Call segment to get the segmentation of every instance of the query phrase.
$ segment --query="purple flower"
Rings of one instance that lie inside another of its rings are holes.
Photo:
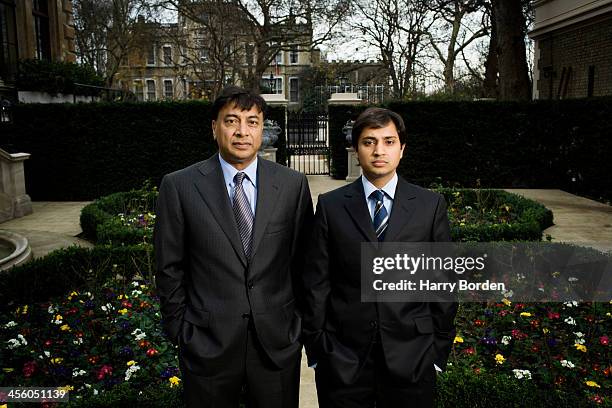
[[[130,330],[131,325],[130,324],[128,321],[122,321],[119,325],[121,329],[125,331]]]
[[[121,349],[119,353],[123,356],[128,357],[134,356],[133,355],[133,350],[129,347],[126,346]]]
[[[556,339],[552,338],[548,338],[550,339],[547,339],[547,343],[549,347],[553,347],[556,346],[557,342]]]
[[[94,309],[95,307],[95,303],[91,300],[86,300],[84,304],[84,308],[88,310],[90,309]]]

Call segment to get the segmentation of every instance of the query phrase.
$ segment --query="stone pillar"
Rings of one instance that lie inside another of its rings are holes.
[[[30,154],[23,153],[10,154],[0,148],[0,223],[15,218],[21,217],[32,213],[32,205],[30,197],[26,194],[25,187],[25,179],[23,162],[30,157]]]
[[[347,164],[347,173],[346,182],[352,182],[361,176],[362,170],[360,166],[358,161],[357,154],[353,147],[346,148],[348,157]]]

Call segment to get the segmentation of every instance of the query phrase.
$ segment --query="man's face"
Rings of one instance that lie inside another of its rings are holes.
[[[376,129],[372,128],[365,128],[360,134],[357,145],[357,153],[360,165],[364,175],[372,184],[379,188],[383,187],[393,176],[403,154],[405,146],[400,144],[400,139],[395,124],[391,121],[386,127]]]
[[[228,104],[220,110],[216,119],[212,121],[212,129],[219,148],[219,152],[223,159],[239,170],[246,168],[255,158],[262,142],[263,122],[263,114],[255,104],[248,110],[242,110],[234,104]]]

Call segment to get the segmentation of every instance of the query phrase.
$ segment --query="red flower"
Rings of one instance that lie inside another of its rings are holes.
[[[130,308],[132,307],[132,303],[126,300],[122,300],[121,305],[122,303],[122,306],[126,308]]]
[[[70,308],[68,311],[65,312],[66,315],[72,315],[77,313],[78,311],[79,310],[75,307]]]
[[[600,344],[607,346],[609,343],[609,339],[608,337],[604,335],[599,337]]]
[[[603,370],[603,373],[606,377],[610,375],[611,368],[609,367],[607,367],[607,368]]]
[[[498,314],[503,317],[510,313],[510,311],[505,309],[500,311],[499,310]]]
[[[150,342],[146,340],[140,340],[138,344],[140,348],[146,348],[150,346]]]
[[[45,347],[50,347],[53,343],[54,342],[50,339],[49,339],[45,341],[44,344]]]
[[[25,378],[26,377],[27,378],[32,376],[36,370],[37,366],[36,362],[34,361],[30,361],[25,363],[24,363],[22,371]]]
[[[476,326],[483,326],[485,322],[483,320],[477,319],[473,321]]]
[[[520,340],[524,339],[528,337],[527,334],[523,333],[518,329],[513,329],[511,332],[512,337],[518,340]]]
[[[539,347],[537,345],[533,345],[531,348],[532,352],[537,353],[539,351]]]
[[[561,316],[560,315],[558,312],[553,312],[549,311],[548,314],[548,318],[551,319],[557,319]]]
[[[89,363],[93,365],[97,363],[99,360],[99,356],[90,356],[88,359]]]
[[[146,355],[149,357],[152,357],[158,354],[158,351],[154,348],[150,348],[146,351]]]
[[[565,377],[561,376],[557,376],[554,381],[555,385],[562,385],[566,381]]]
[[[539,320],[533,320],[531,321],[530,322],[531,326],[535,329],[539,327],[540,323]]]
[[[473,347],[469,347],[462,351],[466,354],[471,355],[475,354],[475,349]]]
[[[596,403],[601,404],[603,403],[603,399],[602,397],[598,395],[595,395],[589,398]]]
[[[112,375],[112,366],[107,365],[103,365],[99,371],[98,372],[97,376],[98,380],[103,380],[107,375],[110,376]]]

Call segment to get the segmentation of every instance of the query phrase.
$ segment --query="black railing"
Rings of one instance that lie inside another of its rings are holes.
[[[326,112],[287,112],[287,128],[286,132],[287,148],[288,166],[296,170],[309,175],[329,175],[329,149],[328,126],[328,116]]]

